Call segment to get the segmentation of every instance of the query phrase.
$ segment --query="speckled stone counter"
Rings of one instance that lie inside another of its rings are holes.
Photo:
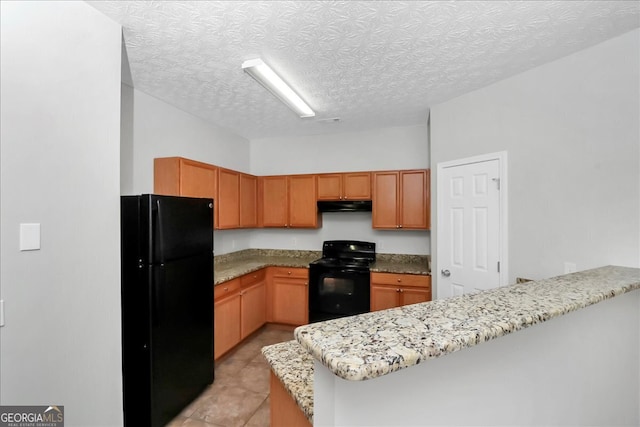
[[[422,362],[427,359],[439,357],[528,327],[630,291],[640,289],[640,269],[609,266],[533,282],[524,283],[456,297],[302,326],[295,330],[295,338],[309,353],[336,375],[347,380],[364,380],[378,377]]]
[[[430,274],[430,255],[412,255],[390,254],[377,254],[376,261],[371,267],[372,272],[398,273],[403,274],[413,274],[426,275]]]
[[[287,392],[291,395],[303,412],[309,421],[313,424],[313,359],[311,355],[299,345],[297,341],[294,340],[290,341],[268,346],[262,348],[262,353],[270,365],[275,375],[279,378]]]
[[[300,268],[308,268],[310,262],[322,257],[322,251],[290,250],[256,249],[249,249],[214,257],[214,279],[216,285],[269,266]],[[376,263],[371,266],[371,271],[380,272],[426,275],[430,273],[429,264],[429,256],[417,255],[387,254],[378,254]]]
[[[300,268],[307,268],[310,262],[322,257],[320,251],[271,250],[267,249],[250,249],[246,250],[214,257],[214,284],[216,285],[269,266]]]

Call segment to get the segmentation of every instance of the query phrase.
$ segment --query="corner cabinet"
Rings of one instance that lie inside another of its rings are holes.
[[[372,180],[373,184],[372,209],[372,228],[377,229],[419,229],[428,230],[430,226],[429,209],[429,170],[407,170],[405,171],[394,171],[374,172]]]
[[[431,301],[431,276],[421,275],[371,272],[371,285],[370,307],[371,311],[375,311],[398,307],[405,305]]]
[[[317,210],[317,200],[316,179],[315,175],[293,175],[289,176],[270,176],[260,177],[260,198],[261,226],[266,227],[305,228],[318,228],[321,224],[321,219]]]

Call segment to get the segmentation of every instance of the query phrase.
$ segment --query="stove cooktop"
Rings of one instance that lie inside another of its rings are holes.
[[[326,258],[322,258],[317,260],[310,263],[312,265],[317,265],[327,267],[340,267],[359,268],[363,268],[368,269],[373,260],[354,259]]]

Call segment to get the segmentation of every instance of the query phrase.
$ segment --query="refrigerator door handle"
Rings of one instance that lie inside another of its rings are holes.
[[[163,227],[161,211],[161,207],[160,200],[156,200],[157,212],[157,234],[159,254],[159,260],[158,260],[161,264],[165,262],[165,258],[164,257],[165,253],[164,248],[164,242]]]

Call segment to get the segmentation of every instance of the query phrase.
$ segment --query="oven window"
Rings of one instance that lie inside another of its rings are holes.
[[[338,294],[343,295],[352,295],[354,292],[354,288],[355,282],[353,279],[330,277],[325,277],[321,279],[319,290],[319,295],[334,295]]]

